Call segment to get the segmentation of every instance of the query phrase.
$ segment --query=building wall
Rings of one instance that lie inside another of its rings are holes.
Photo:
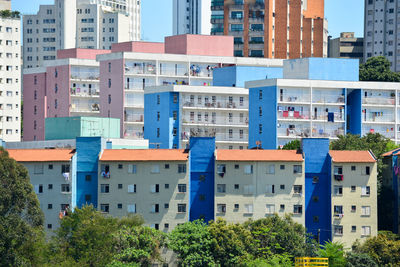
[[[1,0],[0,3],[0,10],[11,10],[11,0]]]
[[[211,0],[196,0],[198,1],[190,0],[173,0],[173,35],[187,34],[198,34],[209,35],[211,30],[211,26],[210,22],[211,18]]]
[[[227,86],[244,87],[246,81],[258,80],[279,78],[283,78],[283,73],[282,68],[268,67],[262,67],[240,66],[231,66],[229,67],[217,68],[213,70],[213,86]]]
[[[24,115],[23,134],[23,140],[25,141],[44,140],[45,132],[45,119],[47,116],[47,108],[46,85],[46,72],[41,72],[23,75],[24,93],[23,98],[24,102],[23,117]],[[36,121],[36,129],[34,127]]]
[[[123,52],[131,52],[150,53],[164,53],[164,43],[149,42],[145,42],[139,41],[141,42],[121,42],[112,44],[112,53]]]
[[[349,132],[357,135],[361,135],[362,133],[362,117],[362,111],[361,107],[362,105],[362,101],[361,90],[353,90],[348,94],[347,99],[347,120],[348,130]]]
[[[31,162],[21,162],[27,168],[32,184],[40,202],[40,206],[44,214],[44,226],[48,233],[58,228],[60,224],[59,214],[61,210],[61,205],[69,205],[71,208],[71,198],[72,186],[71,179],[66,180],[62,172],[62,165],[70,165],[69,161],[64,162],[39,162],[35,163]],[[68,185],[70,189],[70,192],[62,192],[61,188],[63,184]],[[39,174],[35,167],[42,166],[43,172]],[[39,186],[43,187],[41,193],[39,191]]]
[[[71,86],[70,81],[70,65],[62,65],[64,66],[47,67],[46,83],[47,89],[46,93],[47,99],[47,113],[48,117],[68,117],[70,114],[70,90]]]
[[[178,164],[184,164],[189,171],[189,166],[187,161],[171,161],[166,158],[166,161],[128,162],[109,162],[101,161],[100,164],[108,164],[110,167],[111,179],[99,177],[98,183],[99,211],[101,204],[109,204],[109,214],[116,217],[121,217],[130,215],[126,206],[136,204],[136,214],[142,215],[146,225],[155,227],[157,223],[160,230],[169,231],[181,223],[186,223],[189,219],[188,213],[189,195],[189,172],[181,173],[178,172]],[[102,193],[101,188],[103,183],[109,185],[109,193]],[[178,212],[178,204],[186,204],[186,212]],[[178,184],[186,185],[186,192],[178,192]],[[128,192],[128,186],[136,184],[136,192]],[[152,205],[159,204],[159,212],[152,212]],[[136,173],[129,173],[130,165],[136,165]],[[154,165],[159,165],[159,173],[152,173],[152,169]],[[159,188],[159,192],[151,192],[151,187],[158,184]],[[118,204],[122,204],[122,208],[118,208]],[[122,184],[122,188],[118,187]]]
[[[106,54],[111,52],[110,50],[94,49],[90,49],[75,48],[71,49],[57,50],[57,59],[73,58],[86,59],[96,60],[96,56],[102,54]]]
[[[242,161],[238,162],[224,161],[216,161],[216,165],[225,164],[226,168],[226,173],[221,177],[218,173],[217,166],[215,176],[215,218],[223,218],[232,223],[242,223],[250,219],[254,220],[261,219],[276,214],[283,216],[291,213],[294,221],[303,225],[305,224],[305,214],[304,210],[305,204],[305,199],[303,194],[295,194],[293,190],[293,185],[301,185],[304,191],[304,171],[299,174],[293,174],[293,165],[301,165],[304,170],[304,162],[266,162],[262,161],[252,162]],[[304,211],[300,214],[294,214],[294,205],[301,205]],[[221,204],[226,204],[226,212],[219,212],[217,206]],[[253,173],[249,174],[245,172],[245,166],[253,166]],[[218,192],[218,188],[221,184],[226,186],[226,192],[222,193]],[[246,210],[245,205],[253,205],[253,213]],[[274,167],[274,173],[269,174],[267,173],[272,164]],[[267,186],[274,186],[274,191],[267,191]],[[251,186],[253,190],[247,191],[247,186]],[[240,205],[236,209],[235,205]]]
[[[377,208],[377,164],[347,163],[337,163],[333,162],[331,171],[332,179],[331,191],[332,193],[332,214],[334,214],[334,206],[343,206],[343,218],[332,216],[332,226],[339,225],[343,226],[343,235],[335,233],[333,228],[332,232],[332,241],[344,243],[346,247],[351,247],[356,239],[360,240],[361,243],[370,236],[376,236],[378,227],[377,224],[378,213]],[[343,181],[337,181],[334,179],[334,166],[343,167]],[[369,235],[364,235],[362,232],[362,226],[371,226],[371,231]],[[334,186],[342,186],[342,195],[335,195]],[[362,190],[364,186],[370,186],[370,195],[363,195]],[[370,207],[370,213],[366,213],[363,215],[362,207]],[[371,171],[369,176],[365,174],[365,169],[368,165]],[[356,206],[356,210],[352,211],[352,206]],[[356,226],[356,230],[352,230],[352,226]],[[357,187],[353,192],[352,186]],[[352,166],[356,168],[352,171]]]

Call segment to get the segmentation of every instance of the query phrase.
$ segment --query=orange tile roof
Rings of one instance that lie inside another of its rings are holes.
[[[184,153],[184,150],[178,149],[112,149],[114,150],[107,149],[109,150],[104,150],[101,156],[100,161],[187,161],[188,157],[188,153]]]
[[[368,151],[342,151],[332,150],[328,153],[330,153],[333,162],[344,163],[353,163],[351,162],[358,163],[372,163],[376,162],[376,160],[372,154]]]
[[[14,159],[18,162],[51,162],[70,161],[73,155],[73,150],[69,149],[8,149],[9,156]]]
[[[302,154],[296,153],[296,150],[226,150],[218,149],[216,152],[216,160],[221,161],[277,161],[296,162],[300,162],[304,160]]]
[[[400,154],[400,149],[398,148],[395,149],[390,151],[389,151],[381,155],[384,156],[382,157],[398,155]]]

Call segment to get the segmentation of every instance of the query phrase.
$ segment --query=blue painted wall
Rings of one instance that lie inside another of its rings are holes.
[[[74,210],[77,205],[77,188],[78,190],[77,183],[77,153],[75,153],[72,158],[71,171],[72,169],[71,178],[71,184],[72,188],[71,197],[71,209]]]
[[[157,144],[161,149],[170,149],[174,148],[174,143],[178,149],[180,144],[179,111],[179,93],[175,92],[163,92],[159,93],[145,94],[144,99],[145,103],[144,116],[144,138],[149,140],[149,148],[157,148]],[[173,111],[177,111],[178,119],[173,121]],[[173,95],[177,95],[178,99],[177,103],[173,103]],[[177,127],[177,132],[176,136],[173,136],[173,128]],[[160,112],[160,119],[157,121],[157,113]],[[160,132],[160,136],[157,136],[157,131],[158,127]],[[160,98],[160,104],[157,103],[158,95]]]
[[[271,87],[251,88],[249,90],[249,148],[254,148],[257,141],[261,141],[261,145],[263,149],[276,149],[278,141],[277,140],[277,86],[269,86]],[[262,126],[262,132],[260,135],[259,127],[260,123]],[[262,99],[260,99],[259,95],[260,89],[262,92]],[[262,116],[260,116],[259,111],[260,106],[262,109]]]
[[[85,204],[93,204],[97,209],[98,191],[98,161],[99,155],[101,151],[105,146],[105,141],[100,137],[80,137],[76,139],[77,167],[76,179],[77,181],[76,202],[76,206],[80,207]],[[85,201],[85,195],[91,195],[91,201]],[[86,175],[91,175],[91,181],[86,181]]]
[[[331,239],[332,235],[331,230],[331,220],[332,216],[331,211],[331,158],[329,154],[329,138],[304,138],[302,141],[302,147],[305,157],[305,223],[307,231],[315,236],[318,236],[318,229],[320,232],[320,243],[322,244]],[[317,176],[319,179],[318,183],[313,183],[314,176]],[[314,216],[318,216],[319,220],[320,221],[314,222]],[[314,197],[318,197],[318,201],[315,201]]]
[[[6,148],[6,142],[1,139],[0,140],[0,147]]]
[[[215,149],[215,137],[192,137],[190,140],[190,150],[189,155],[190,163],[190,180],[189,185],[190,191],[189,214],[189,220],[192,221],[198,219],[202,219],[206,222],[214,219],[214,201],[215,159],[214,153]],[[199,197],[202,195],[204,196],[204,201]],[[201,178],[203,175],[204,179]]]
[[[347,104],[346,108],[347,112],[346,115],[347,133],[355,134],[357,135],[361,135],[362,131],[362,100],[361,89],[357,89],[350,92],[347,96]]]
[[[359,81],[359,59],[348,59],[326,58],[303,58],[301,59],[293,59],[284,61],[284,78],[320,80],[350,81]]]
[[[255,80],[260,80],[278,78],[283,78],[283,68],[279,67],[266,67],[244,66],[229,66],[231,67],[216,68],[213,72],[213,86],[226,86],[231,87],[234,85],[237,87],[245,87],[245,82]]]

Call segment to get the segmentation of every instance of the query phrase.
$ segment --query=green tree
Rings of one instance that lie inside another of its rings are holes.
[[[252,236],[249,230],[245,228],[240,224],[235,224],[227,223],[225,220],[219,219],[215,222],[210,222],[208,229],[210,233],[213,240],[213,244],[212,253],[215,263],[221,266],[236,266],[248,258],[249,258],[254,249],[254,245]]]
[[[324,257],[329,259],[329,266],[332,267],[342,267],[346,265],[346,259],[344,255],[344,248],[343,244],[336,242],[332,242],[330,241],[321,246],[317,253],[319,257]]]
[[[361,266],[366,267],[378,267],[378,266],[374,261],[368,254],[364,253],[359,253],[349,252],[347,253],[346,254],[346,258],[347,264],[346,262],[346,267],[357,267]]]
[[[197,220],[192,222],[187,222],[176,227],[169,235],[169,247],[177,254],[178,262],[181,266],[214,266],[215,262],[212,254],[213,244],[213,239],[207,225],[202,220]]]
[[[286,254],[282,254],[284,255],[273,255],[268,259],[259,258],[252,260],[247,261],[244,266],[251,267],[291,267],[293,266],[293,262],[291,258],[291,257]]]
[[[281,255],[286,254],[291,257],[313,256],[315,252],[315,245],[306,232],[306,229],[300,224],[293,221],[290,215],[287,215],[283,218],[275,214],[273,216],[253,221],[246,222],[245,225],[251,232],[256,244],[255,258],[264,258],[268,259],[274,255]]]
[[[13,159],[9,158],[8,154],[4,149],[0,147],[0,241],[0,266],[24,266],[37,265],[42,261],[40,257],[44,239],[43,224],[44,218],[36,195],[33,190],[27,170]]]
[[[382,231],[384,232],[379,232],[377,236],[368,238],[361,246],[359,243],[354,244],[353,251],[360,253],[365,253],[369,255],[379,266],[400,266],[400,236],[390,232]]]
[[[166,235],[162,232],[148,227],[140,226],[129,227],[123,226],[115,235],[116,243],[115,247],[116,251],[114,257],[115,260],[109,266],[126,266],[129,264],[138,264],[138,266],[150,266],[152,262],[157,260],[161,262],[160,249],[166,245]]]
[[[60,223],[60,228],[56,231],[56,235],[53,240],[53,244],[50,245],[51,249],[51,254],[56,256],[50,260],[50,263],[56,264],[59,257],[68,259],[67,263],[72,259],[78,264],[93,266],[105,266],[113,260],[115,239],[113,234],[117,231],[118,220],[114,218],[104,216],[90,205],[82,207],[81,209],[77,208],[69,215],[64,217]]]
[[[297,150],[301,148],[301,144],[300,140],[296,140],[298,139],[291,141],[285,144],[282,148],[284,150]]]
[[[360,81],[372,81],[393,82],[400,82],[400,76],[398,73],[390,71],[390,63],[385,56],[379,56],[377,57],[373,57],[368,59],[366,63],[360,65],[359,73]]]

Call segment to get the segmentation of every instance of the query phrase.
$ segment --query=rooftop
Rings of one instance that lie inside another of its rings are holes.
[[[120,150],[104,150],[100,158],[100,161],[187,161],[188,157],[188,153],[184,153],[184,150],[176,149],[140,149],[136,150],[126,149],[122,149]]]
[[[297,162],[303,162],[303,155],[296,152],[296,150],[222,150],[218,149],[216,152],[216,160],[221,161],[274,161]]]
[[[332,156],[332,161],[338,163],[374,163],[377,161],[376,160],[373,154],[372,154],[368,151],[340,151],[332,150],[328,153]]]
[[[8,149],[9,156],[14,159],[18,162],[59,162],[70,161],[74,154],[74,150],[68,149]]]

